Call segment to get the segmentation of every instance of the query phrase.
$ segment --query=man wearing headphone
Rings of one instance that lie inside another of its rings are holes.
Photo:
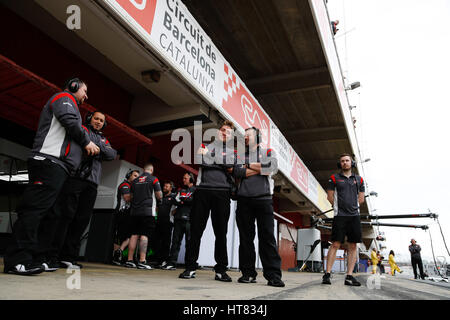
[[[173,181],[165,181],[163,184],[163,197],[157,208],[157,216],[155,234],[153,241],[152,247],[156,252],[155,256],[157,264],[156,265],[157,268],[164,268],[167,263],[167,260],[169,256],[170,245],[171,241],[173,224],[171,221],[171,216],[170,216],[176,194],[174,192],[175,187]]]
[[[76,261],[79,255],[79,248],[82,235],[89,223],[96,199],[97,193],[97,188],[100,183],[102,168],[102,161],[110,161],[116,159],[117,153],[111,146],[108,140],[104,137],[102,132],[106,126],[105,115],[101,111],[90,112],[86,115],[84,128],[88,133],[90,138],[100,149],[100,153],[95,156],[84,155],[80,166],[70,178],[66,181],[60,194],[55,204],[54,209],[58,217],[54,235],[50,243],[50,249],[46,243],[51,235],[48,231],[48,219],[44,222],[40,228],[39,245],[41,253],[47,251],[45,255],[46,264],[54,266],[56,262],[60,261],[59,267],[82,267]]]
[[[141,173],[137,170],[132,170],[130,169],[125,176],[125,180],[120,183],[117,190],[116,213],[115,226],[116,242],[121,246],[115,250],[113,254],[113,264],[121,266],[124,263],[123,258],[123,252],[128,245],[131,236],[130,223],[131,195],[131,184]]]
[[[175,270],[178,257],[183,236],[185,236],[185,243],[190,239],[190,214],[192,207],[195,189],[194,182],[194,175],[187,171],[183,176],[183,187],[178,192],[175,198],[176,210],[174,216],[174,228],[168,263],[162,268],[165,270]]]
[[[362,242],[362,236],[359,207],[364,201],[364,194],[365,190],[363,178],[352,172],[352,168],[356,168],[356,163],[350,154],[344,153],[339,158],[338,167],[342,172],[334,174],[330,177],[327,187],[327,197],[334,209],[334,217],[332,226],[331,245],[328,251],[326,269],[322,282],[324,284],[331,284],[331,271],[336,257],[336,253],[347,236],[348,248],[348,252],[347,275],[343,284],[353,286],[359,286],[361,285],[352,275],[357,258],[357,243]]]
[[[234,176],[240,180],[237,197],[236,221],[239,232],[239,267],[243,275],[238,279],[238,283],[255,283],[257,274],[255,267],[256,255],[254,244],[255,233],[255,221],[258,227],[259,253],[263,267],[263,276],[268,281],[268,285],[276,287],[285,287],[284,283],[281,279],[282,275],[281,268],[281,259],[279,255],[274,234],[274,220],[272,198],[272,189],[270,179],[270,175],[274,173],[277,166],[273,150],[260,148],[261,136],[259,128],[252,127],[245,130],[245,144],[246,148],[244,166],[234,169]]]
[[[82,127],[82,122],[79,110],[79,106],[87,99],[87,85],[81,79],[75,78],[66,82],[63,92],[56,93],[50,98],[42,110],[28,163],[29,183],[24,193],[21,206],[18,210],[18,219],[13,227],[12,243],[8,248],[4,257],[4,272],[22,275],[38,274],[44,271],[44,267],[36,258],[37,233],[41,220],[49,214],[67,178],[77,169],[81,162],[83,150],[89,155],[94,156],[100,152],[99,147],[92,142],[88,134]]]

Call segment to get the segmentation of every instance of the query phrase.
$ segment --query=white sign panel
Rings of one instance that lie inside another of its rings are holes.
[[[161,58],[186,80],[189,85],[194,89],[227,118],[233,121],[240,130],[253,126],[261,129],[263,141],[263,147],[272,148],[279,159],[279,170],[308,198],[322,210],[329,209],[320,205],[318,198],[318,192],[324,192],[300,158],[281,133],[239,77],[181,1],[171,0],[104,0],[112,12],[125,21],[131,31],[151,46]]]

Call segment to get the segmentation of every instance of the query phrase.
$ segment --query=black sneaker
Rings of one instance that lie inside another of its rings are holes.
[[[277,287],[285,287],[285,283],[279,278],[273,278],[268,281],[267,285]]]
[[[128,268],[135,268],[137,267],[135,263],[132,261],[127,261],[123,266],[127,267]]]
[[[331,276],[331,274],[329,273],[325,273],[322,279],[322,284],[330,284],[331,286],[331,280],[330,282]]]
[[[18,264],[10,268],[8,268],[4,267],[4,273],[14,274],[19,275],[29,275],[38,274],[44,272],[44,268],[42,264],[38,264],[30,262],[22,264]]]
[[[173,264],[169,263],[166,264],[166,265],[161,268],[161,269],[166,270],[176,270],[176,268]]]
[[[180,277],[179,278],[187,279],[191,279],[196,277],[196,272],[191,270],[186,270],[178,276]]]
[[[122,255],[123,253],[121,249],[116,249],[113,254],[113,258],[112,263],[116,265],[121,266],[122,264]]]
[[[345,283],[345,285],[356,286],[361,286],[361,283],[352,276],[351,275],[347,275],[345,279],[344,285]]]
[[[216,280],[226,282],[232,282],[232,280],[226,272],[220,273],[216,272],[215,279]]]
[[[257,281],[256,282],[256,277],[244,276],[245,275],[241,276],[238,280],[239,283],[256,283]]]
[[[136,264],[137,269],[141,269],[152,270],[153,268],[145,261],[141,262],[141,261]]]
[[[59,262],[57,261],[51,260],[47,262],[43,262],[42,265],[43,267],[45,272],[53,272],[59,269]]]

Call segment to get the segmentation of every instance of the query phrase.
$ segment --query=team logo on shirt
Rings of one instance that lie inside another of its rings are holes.
[[[144,176],[139,178],[139,182],[142,183],[146,182],[147,178],[148,177]]]

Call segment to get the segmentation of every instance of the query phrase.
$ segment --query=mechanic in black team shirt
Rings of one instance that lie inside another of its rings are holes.
[[[235,168],[233,175],[240,180],[237,198],[236,220],[239,232],[239,267],[243,276],[237,280],[241,283],[255,283],[257,274],[255,267],[256,255],[254,244],[255,233],[255,220],[258,228],[259,253],[263,267],[263,275],[268,281],[267,285],[278,287],[285,287],[284,283],[281,279],[281,259],[279,255],[274,234],[274,219],[272,199],[272,189],[269,176],[274,173],[277,168],[277,163],[272,149],[260,149],[261,134],[259,129],[253,127],[246,129],[245,140],[246,149],[244,166]]]
[[[221,126],[218,131],[217,137],[214,142],[206,146],[202,145],[195,156],[196,163],[200,164],[199,174],[197,180],[197,186],[190,218],[191,234],[190,240],[186,244],[185,264],[186,270],[178,276],[179,278],[188,279],[195,278],[200,247],[201,238],[206,226],[211,211],[211,219],[215,237],[215,249],[214,253],[216,264],[214,267],[215,273],[215,280],[228,282],[233,281],[226,272],[228,268],[227,241],[227,231],[230,212],[230,200],[232,183],[226,168],[233,168],[236,163],[236,155],[233,147],[227,147],[227,141],[232,142],[234,126],[230,121],[225,121]]]
[[[329,249],[327,257],[326,271],[322,281],[323,284],[331,284],[331,270],[336,258],[336,253],[347,236],[348,248],[348,252],[347,275],[345,279],[345,285],[358,286],[362,285],[352,276],[353,269],[356,262],[357,247],[357,243],[362,242],[362,236],[359,207],[364,201],[364,194],[365,190],[363,178],[352,172],[352,168],[356,168],[356,163],[352,158],[350,154],[342,154],[339,159],[338,166],[342,171],[331,176],[328,182],[327,189],[327,197],[334,209],[334,215],[331,238],[332,244]]]
[[[120,246],[113,252],[113,264],[121,266],[124,263],[123,258],[123,252],[127,246],[128,246],[131,234],[130,227],[131,195],[131,185],[132,181],[140,175],[139,170],[129,170],[125,176],[125,180],[120,183],[118,187],[117,194],[117,202],[115,210],[115,242]]]
[[[195,190],[194,181],[195,183],[194,176],[191,172],[186,172],[183,176],[183,188],[180,189],[176,195],[175,199],[176,209],[174,216],[174,227],[169,259],[167,264],[162,268],[166,270],[175,270],[183,236],[185,236],[185,244],[190,238],[190,213],[192,208]]]
[[[173,181],[165,181],[163,184],[163,197],[161,201],[158,205],[157,218],[156,223],[155,236],[153,240],[152,247],[155,251],[155,253],[157,264],[157,268],[163,268],[166,266],[167,262],[169,256],[170,246],[172,235],[173,224],[171,221],[171,211],[174,206],[175,198],[176,194],[174,192],[175,187]]]
[[[129,244],[128,260],[125,264],[125,267],[151,270],[152,268],[146,261],[148,243],[148,239],[152,237],[155,227],[155,221],[157,201],[161,201],[162,197],[162,192],[158,178],[152,175],[154,169],[152,164],[149,163],[144,166],[144,173],[135,179],[131,185],[131,217],[130,222],[131,236]],[[134,255],[137,245],[139,239],[139,258],[136,264],[134,262]]]

